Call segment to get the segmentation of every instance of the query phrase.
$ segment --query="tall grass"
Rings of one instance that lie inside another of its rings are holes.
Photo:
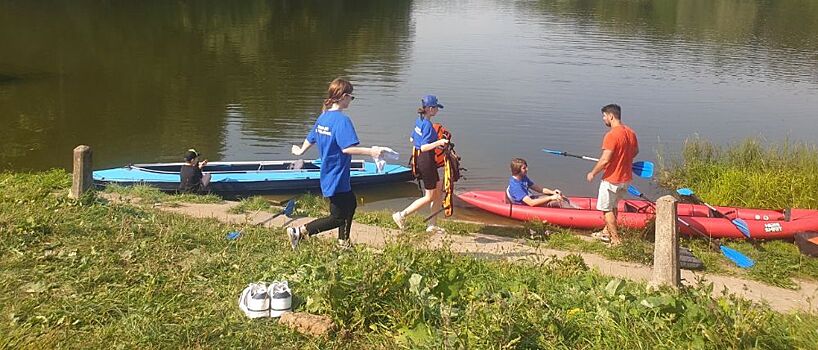
[[[785,142],[778,144],[765,144],[757,139],[747,139],[742,142],[725,146],[718,146],[711,142],[697,138],[686,140],[679,158],[671,159],[666,155],[660,154],[662,166],[658,176],[659,185],[671,189],[686,187],[692,188],[703,199],[713,204],[761,208],[785,208],[792,207],[818,209],[818,147],[801,143]]]
[[[644,285],[608,278],[589,270],[578,256],[525,265],[469,258],[444,250],[428,251],[400,241],[377,253],[366,249],[336,250],[332,242],[311,239],[302,243],[298,252],[291,251],[284,232],[251,226],[239,240],[226,240],[223,235],[234,227],[211,220],[195,219],[143,207],[110,203],[91,195],[75,201],[64,196],[70,182],[66,173],[54,172],[42,174],[0,174],[0,182],[6,190],[0,196],[0,348],[432,348],[571,348],[812,348],[818,341],[817,316],[804,314],[780,314],[730,295],[713,299],[708,287],[679,291],[647,292]],[[288,278],[295,293],[295,310],[328,315],[341,327],[327,338],[307,338],[281,326],[274,320],[248,320],[238,309],[236,299],[242,288],[251,281]]]

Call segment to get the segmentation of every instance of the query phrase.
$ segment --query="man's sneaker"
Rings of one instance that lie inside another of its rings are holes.
[[[275,281],[269,285],[268,292],[270,299],[269,316],[276,318],[287,312],[290,312],[292,307],[292,294],[287,281]]]
[[[239,299],[239,308],[250,318],[270,317],[270,298],[267,291],[266,285],[263,283],[250,283],[243,291]]]
[[[405,216],[399,211],[400,212],[395,212],[392,216],[393,220],[401,231],[404,229],[405,221]]]
[[[293,250],[296,250],[301,239],[301,235],[300,230],[296,227],[287,227],[287,229],[286,230]]]
[[[436,233],[445,234],[446,232],[447,231],[443,228],[435,225],[431,225],[427,227],[426,232],[429,233]]]
[[[342,250],[345,250],[352,249],[353,246],[350,240],[348,239],[338,239],[338,248]]]
[[[602,231],[598,231],[591,234],[592,237],[597,239],[603,242],[607,243],[611,241],[610,236]]]

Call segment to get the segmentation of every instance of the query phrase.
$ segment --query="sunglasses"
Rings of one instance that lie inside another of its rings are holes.
[[[356,97],[351,94],[347,93],[345,95],[350,97],[350,100],[354,100],[355,98]]]

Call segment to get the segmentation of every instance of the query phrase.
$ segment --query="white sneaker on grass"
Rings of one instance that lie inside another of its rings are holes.
[[[608,243],[611,241],[610,236],[604,232],[602,231],[598,231],[591,234],[592,237],[597,239],[603,242]]]
[[[301,233],[298,227],[287,227],[286,231],[288,235],[291,246],[293,250],[297,250],[298,245],[301,239]]]
[[[291,311],[292,305],[292,294],[287,281],[275,281],[268,286],[268,292],[270,299],[269,316],[275,318],[279,317],[285,313]]]
[[[348,250],[353,248],[353,246],[350,240],[348,239],[338,239],[338,248],[342,250]]]
[[[445,234],[446,232],[447,231],[443,228],[435,225],[431,225],[427,227],[426,232],[429,233],[436,233]]]
[[[271,316],[270,315],[270,298],[268,294],[267,288],[264,283],[251,283],[242,292],[239,299],[239,308],[251,319]]]
[[[402,212],[398,211],[400,212],[394,212],[392,216],[393,220],[396,224],[400,230],[403,230],[405,225],[405,217]]]

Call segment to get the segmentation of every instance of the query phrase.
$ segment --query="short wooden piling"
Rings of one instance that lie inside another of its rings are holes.
[[[669,286],[675,289],[681,285],[681,275],[679,263],[678,248],[677,213],[677,200],[672,196],[668,195],[660,198],[656,201],[655,247],[652,278],[649,284],[652,288],[657,288],[662,285]]]
[[[92,169],[92,151],[91,147],[84,145],[78,145],[73,151],[73,180],[70,195],[73,198],[79,198],[87,191],[92,188],[93,184]]]

